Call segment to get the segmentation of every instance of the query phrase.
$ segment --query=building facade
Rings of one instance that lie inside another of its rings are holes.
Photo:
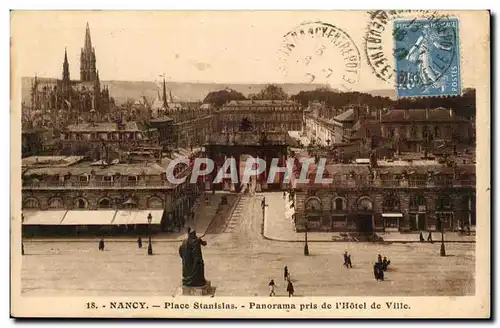
[[[444,230],[456,231],[468,226],[474,229],[476,224],[475,207],[475,164],[456,164],[451,167],[445,164],[440,164],[436,161],[426,160],[409,162],[397,161],[377,161],[372,159],[370,164],[327,164],[325,177],[332,178],[333,182],[327,185],[306,184],[296,186],[295,199],[295,220],[297,231],[311,230],[315,231],[368,232],[399,231],[441,231],[441,223]],[[311,171],[311,179],[314,180],[314,175]]]
[[[248,129],[255,131],[284,132],[285,131],[299,131],[302,129],[303,109],[299,103],[289,100],[233,100],[222,106],[218,113],[218,121],[220,130],[224,132],[230,132],[240,130],[240,123],[246,119],[249,123]]]
[[[178,178],[186,176],[186,181],[181,184],[175,185],[167,181],[166,172],[167,165],[173,159],[165,158],[156,162],[145,162],[105,164],[103,161],[89,162],[80,156],[36,156],[23,159],[22,184],[22,204],[23,212],[36,213],[40,217],[53,215],[52,211],[87,211],[87,217],[111,211],[137,211],[142,212],[150,210],[162,211],[162,228],[167,231],[178,222],[186,219],[197,197],[201,194],[203,187],[202,183],[196,184],[189,183],[192,166],[184,165],[177,165],[174,173]],[[86,225],[84,214],[82,221],[78,225]],[[201,153],[193,153],[188,157],[193,158]],[[103,218],[102,225],[107,223]]]

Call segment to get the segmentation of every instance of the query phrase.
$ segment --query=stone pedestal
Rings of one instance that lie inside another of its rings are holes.
[[[183,286],[180,288],[180,292],[179,294],[183,296],[211,296],[215,294],[215,287],[211,286],[211,282],[207,280],[204,286],[196,287],[191,287]]]

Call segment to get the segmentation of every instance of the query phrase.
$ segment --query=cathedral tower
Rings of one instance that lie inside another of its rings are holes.
[[[80,62],[80,80],[83,82],[92,82],[97,78],[96,69],[96,61],[95,50],[92,46],[90,32],[90,28],[87,22],[86,28],[84,48],[81,49]]]
[[[65,48],[63,67],[62,80],[62,93],[65,98],[68,99],[69,97],[70,92],[71,88],[71,82],[70,78],[69,65],[67,57],[67,52]]]

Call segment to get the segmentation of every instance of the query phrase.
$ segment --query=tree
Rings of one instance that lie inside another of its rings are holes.
[[[284,100],[288,99],[288,96],[281,86],[280,86],[273,84],[269,84],[262,90],[258,93],[254,95],[252,95],[252,99],[259,100]]]
[[[216,107],[220,107],[232,100],[244,100],[247,98],[242,94],[234,90],[230,89],[224,89],[226,90],[222,90],[211,92],[207,95],[203,101],[203,103],[206,103],[214,105]]]

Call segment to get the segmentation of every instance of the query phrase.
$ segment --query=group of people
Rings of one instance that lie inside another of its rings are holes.
[[[284,279],[287,284],[287,288],[286,290],[288,293],[289,297],[292,297],[294,294],[294,288],[293,284],[291,280],[290,272],[287,266],[285,266],[284,269]],[[275,290],[277,286],[273,279],[271,279],[268,285],[270,289],[270,297],[275,296]]]
[[[383,281],[384,279],[384,273],[388,268],[391,262],[391,261],[386,258],[388,257],[382,257],[379,253],[378,255],[378,259],[376,263],[374,265],[374,275],[376,280],[379,281]]]

